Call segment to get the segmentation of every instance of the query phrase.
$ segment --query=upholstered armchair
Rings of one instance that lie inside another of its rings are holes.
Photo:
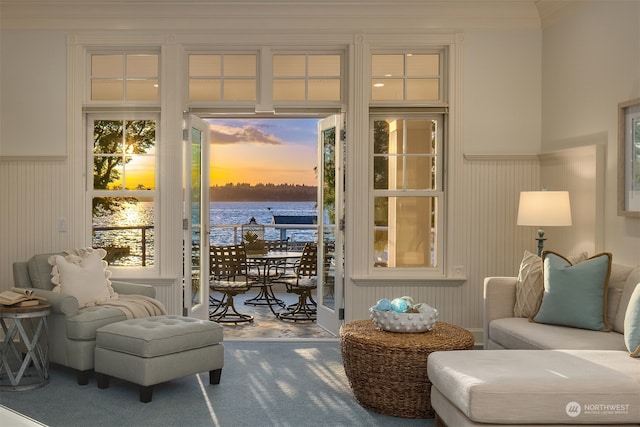
[[[53,254],[64,258],[65,253],[43,254],[35,255],[25,262],[13,262],[13,277],[15,286],[21,288],[32,288],[35,294],[45,297],[51,306],[51,313],[48,318],[48,329],[49,361],[55,363],[78,370],[78,384],[83,385],[88,384],[90,374],[94,367],[94,351],[96,343],[96,330],[102,326],[127,319],[127,314],[117,307],[105,305],[95,305],[82,307],[77,298],[66,293],[52,291],[57,286],[52,281],[52,266],[48,261]],[[116,293],[124,295],[135,294],[151,298],[155,298],[155,290],[152,286],[114,281],[107,281]]]

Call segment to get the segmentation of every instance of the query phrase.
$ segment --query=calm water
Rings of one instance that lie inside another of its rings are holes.
[[[144,257],[147,266],[153,265],[155,256],[154,245],[155,234],[152,228],[145,231],[146,247],[143,252],[141,226],[153,225],[153,204],[149,202],[139,202],[135,204],[127,204],[124,209],[108,216],[95,219],[95,225],[99,227],[117,226],[122,227],[131,226],[136,228],[121,230],[94,231],[93,240],[93,247],[106,247],[109,253],[108,260],[111,265],[140,265]],[[272,215],[317,215],[316,202],[212,202],[210,208],[211,244],[230,244],[234,242],[234,228],[220,228],[216,225],[237,225],[237,235],[239,240],[241,225],[249,222],[250,218],[254,217],[257,223],[267,225],[272,223]],[[309,241],[316,240],[316,230],[287,230],[286,235],[290,241]],[[271,240],[280,239],[280,230],[267,227],[265,231],[265,239]],[[112,258],[111,253],[117,255]]]
[[[215,228],[216,225],[229,224],[238,225],[238,236],[240,236],[240,225],[248,223],[251,217],[255,217],[257,224],[272,224],[272,215],[317,215],[316,202],[215,202],[210,205],[211,244],[231,244],[234,240],[234,230],[226,228]],[[316,239],[316,230],[287,230],[286,235],[290,241],[311,241]],[[280,238],[280,230],[267,227],[265,233],[265,240],[275,240]]]

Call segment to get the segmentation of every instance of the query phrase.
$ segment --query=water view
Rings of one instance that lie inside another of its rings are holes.
[[[105,247],[108,252],[108,263],[115,266],[153,265],[155,252],[155,235],[153,227],[153,203],[141,201],[137,203],[128,203],[120,210],[109,215],[94,218],[93,247]],[[315,202],[211,202],[210,207],[211,244],[231,244],[240,240],[240,227],[253,217],[258,224],[271,225],[273,215],[316,216],[317,211]],[[293,242],[315,241],[317,236],[315,229],[287,229],[284,237]],[[265,227],[265,240],[280,240],[281,231],[271,227]]]
[[[272,215],[299,216],[317,216],[316,202],[212,202],[210,206],[211,244],[234,244],[234,238],[240,239],[240,226],[249,222],[252,217],[260,224],[272,224]],[[316,241],[316,230],[302,229],[288,229],[285,237],[292,241]],[[281,238],[280,230],[268,227],[265,230],[265,240],[276,240]],[[215,226],[227,224],[236,225],[238,233],[236,238],[234,234],[234,230],[229,228],[220,228]]]

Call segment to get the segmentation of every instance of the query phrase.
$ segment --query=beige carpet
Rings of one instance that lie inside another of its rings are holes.
[[[284,321],[276,318],[268,306],[262,306],[244,305],[245,300],[255,297],[258,293],[258,289],[253,289],[245,294],[235,297],[234,302],[238,311],[245,314],[250,314],[254,316],[254,322],[242,324],[223,323],[225,340],[257,340],[276,339],[299,340],[338,339],[336,337],[313,322],[308,321],[300,322]],[[277,297],[289,304],[297,302],[297,296],[288,293],[276,287],[274,291]],[[276,307],[276,311],[282,310],[280,307]]]

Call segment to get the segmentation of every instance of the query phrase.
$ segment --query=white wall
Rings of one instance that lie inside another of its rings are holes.
[[[613,252],[615,262],[633,265],[640,264],[640,218],[619,217],[616,210],[617,182],[617,119],[618,103],[640,97],[640,2],[630,1],[591,1],[578,3],[572,10],[543,30],[542,144],[544,152],[595,142],[606,146],[606,172],[597,179],[605,185],[604,200],[604,215],[595,226],[602,231],[603,238],[595,250]]]
[[[0,73],[0,157],[25,156],[60,157],[66,155],[66,127],[66,107],[67,80],[65,33],[46,31],[3,31],[0,40],[0,50],[1,54]]]
[[[485,30],[471,30],[465,32],[464,39],[465,56],[464,61],[464,111],[465,153],[513,154],[536,153],[540,152],[541,136],[541,59],[542,33],[538,30],[513,30],[509,31]]]

